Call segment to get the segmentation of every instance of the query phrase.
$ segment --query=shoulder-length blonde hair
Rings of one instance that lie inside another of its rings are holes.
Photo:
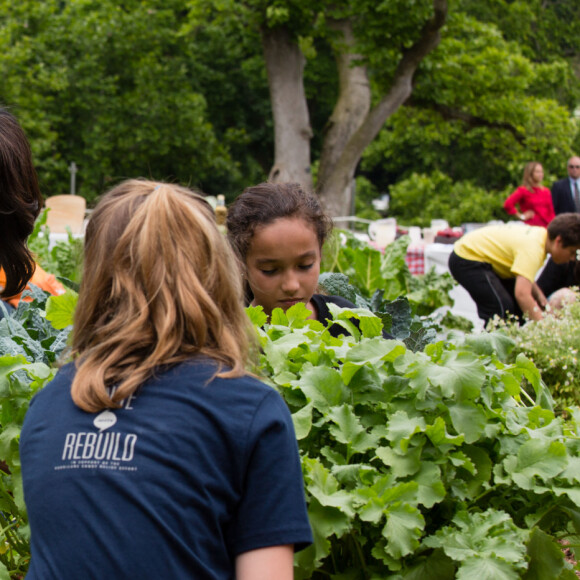
[[[537,166],[541,166],[541,163],[535,161],[531,161],[526,164],[524,168],[523,177],[523,184],[530,192],[534,192],[535,183],[533,179],[533,174]]]
[[[219,376],[232,377],[243,375],[251,352],[255,334],[243,307],[241,278],[235,258],[225,238],[217,229],[212,209],[202,196],[180,186],[143,180],[129,180],[120,184],[103,197],[91,217],[86,232],[84,270],[74,324],[72,350],[76,360],[77,370],[72,386],[72,399],[81,408],[90,412],[117,407],[161,366],[178,363],[198,354],[206,355],[219,363]],[[111,398],[106,388],[114,385],[118,387]]]

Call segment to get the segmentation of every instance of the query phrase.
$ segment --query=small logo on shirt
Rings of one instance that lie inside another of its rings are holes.
[[[136,434],[107,431],[116,425],[118,418],[116,413],[106,409],[93,418],[92,424],[99,432],[70,432],[66,434],[61,457],[62,464],[54,466],[54,470],[73,469],[102,469],[122,471],[137,471],[137,467],[132,464],[135,454],[135,449],[138,438]],[[123,401],[122,406],[127,410],[133,410],[129,403],[136,397],[132,396],[128,401]]]
[[[117,418],[115,414],[108,410],[105,410],[96,417],[93,422],[94,426],[101,432],[115,425],[117,421]]]

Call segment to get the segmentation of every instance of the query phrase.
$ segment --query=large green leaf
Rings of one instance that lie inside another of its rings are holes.
[[[427,426],[423,417],[409,417],[406,412],[401,410],[393,414],[389,419],[387,425],[387,435],[392,444],[393,448],[397,451],[405,452],[408,448],[411,437],[418,433],[424,432]]]
[[[466,443],[474,443],[483,435],[487,422],[487,416],[485,412],[481,407],[470,401],[466,401],[448,405],[451,421],[457,433],[464,435]]]
[[[425,363],[419,365],[418,361],[409,374],[412,386],[418,389],[421,394],[425,393],[429,385],[438,386],[444,397],[452,398],[457,401],[476,398],[479,394],[486,377],[486,371],[484,366],[478,358],[468,352],[447,351],[439,363]]]
[[[550,578],[558,579],[564,568],[564,559],[562,546],[557,544],[554,539],[540,529],[535,526],[530,535],[530,539],[527,546],[527,554],[530,560],[528,569],[523,576],[523,580],[542,580]]]
[[[492,558],[475,557],[465,560],[459,567],[456,578],[458,580],[519,580],[520,574],[509,563]]]
[[[67,289],[65,293],[59,296],[52,296],[48,299],[46,309],[46,318],[50,321],[54,328],[61,330],[73,324],[75,310],[78,299],[78,294],[71,289]]]
[[[324,467],[320,461],[314,459],[306,458],[303,461],[303,467],[305,470],[306,488],[318,501],[323,506],[332,507],[337,508],[345,514],[352,517],[354,515],[353,506],[354,499],[349,493],[344,490],[340,489],[337,481],[330,471]]]
[[[325,409],[329,407],[337,406],[349,401],[351,398],[351,394],[342,379],[338,370],[326,367],[310,367],[304,371],[299,382],[299,387],[309,400],[313,402],[314,406],[318,409]]]
[[[524,489],[533,489],[538,482],[536,478],[540,478],[546,482],[559,474],[568,466],[567,453],[564,444],[559,441],[554,441],[539,439],[532,439],[525,442],[519,449],[516,457],[510,456],[503,461],[506,470],[517,484]]]
[[[349,451],[349,456],[353,453],[362,453],[372,448],[375,448],[380,439],[380,435],[367,431],[362,425],[359,419],[350,405],[344,404],[338,407],[334,407],[328,411],[327,417],[336,424],[329,427],[329,431],[337,441],[346,445]]]
[[[406,503],[398,503],[388,509],[387,522],[383,530],[383,535],[388,539],[387,552],[394,558],[401,558],[415,551],[419,545],[419,539],[422,535],[425,524],[424,518],[418,509]]]

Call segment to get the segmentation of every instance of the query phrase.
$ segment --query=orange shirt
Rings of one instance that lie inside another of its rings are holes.
[[[50,274],[45,271],[37,264],[33,275],[29,282],[48,292],[53,295],[63,294],[66,290],[61,283],[56,279],[54,275]],[[10,298],[6,301],[15,307],[17,307],[20,300],[21,294]],[[6,276],[4,270],[0,268],[0,287],[3,288],[6,283]],[[24,301],[31,301],[31,298],[25,298]]]

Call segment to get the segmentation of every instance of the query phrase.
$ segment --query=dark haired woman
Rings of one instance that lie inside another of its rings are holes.
[[[32,162],[31,149],[25,134],[15,117],[4,108],[0,108],[0,269],[0,298],[6,300],[22,292],[35,271],[35,262],[25,242],[32,232],[35,221],[41,209],[43,199],[39,189],[37,175]]]

